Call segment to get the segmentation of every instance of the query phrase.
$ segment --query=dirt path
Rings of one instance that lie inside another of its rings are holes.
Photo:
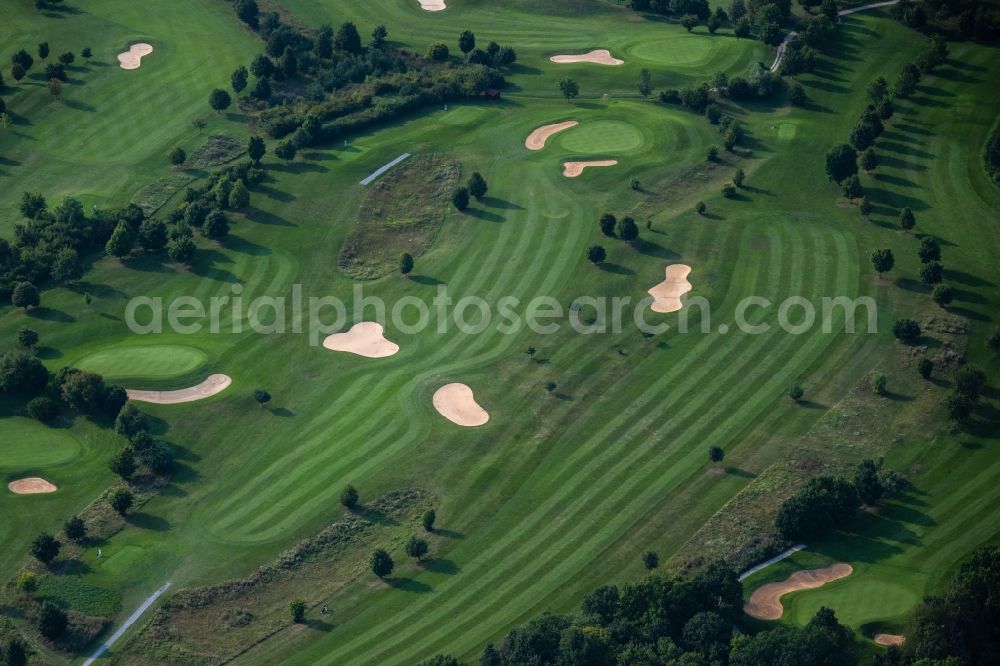
[[[802,590],[814,589],[849,575],[853,572],[853,568],[847,563],[836,563],[828,567],[821,569],[797,571],[782,581],[765,584],[754,590],[744,608],[745,612],[752,617],[763,620],[775,620],[780,619],[784,611],[780,598],[786,594]]]
[[[122,626],[116,631],[103,643],[102,643],[88,659],[84,661],[82,666],[90,666],[108,650],[114,643],[118,641],[133,624],[138,621],[148,608],[172,585],[169,581],[144,600],[140,606],[130,615]]]
[[[837,17],[841,17],[877,8],[889,6],[896,4],[899,0],[888,0],[886,1],[878,2],[839,11]],[[778,47],[775,59],[770,68],[770,71],[777,72],[786,51],[787,44],[797,37],[798,33],[793,31],[787,34],[782,42]]]

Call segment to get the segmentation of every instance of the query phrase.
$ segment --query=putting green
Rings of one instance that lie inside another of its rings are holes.
[[[664,65],[686,65],[698,63],[708,60],[713,49],[718,47],[715,42],[702,36],[685,34],[668,39],[658,39],[639,42],[629,50],[629,55],[636,58]]]
[[[0,420],[0,467],[18,469],[46,467],[66,462],[77,456],[80,447],[77,440],[66,431],[55,429],[24,417],[11,417]]]
[[[636,151],[644,145],[645,137],[640,129],[624,121],[612,120],[600,120],[602,121],[584,122],[568,131],[558,140],[564,150],[579,154],[613,154],[617,155]]]
[[[902,617],[920,600],[919,586],[904,584],[911,581],[897,582],[880,577],[868,576],[863,580],[845,581],[841,584],[787,596],[782,601],[787,615],[796,625],[804,626],[822,606],[833,608],[840,620],[852,626],[857,626],[874,621]]]
[[[207,355],[199,349],[182,345],[135,345],[106,348],[84,356],[74,365],[79,369],[98,373],[109,379],[124,378],[145,378],[156,379],[174,377],[188,373],[207,363]]]

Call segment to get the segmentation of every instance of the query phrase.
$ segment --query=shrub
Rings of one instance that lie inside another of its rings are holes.
[[[895,322],[892,329],[894,336],[898,339],[904,342],[911,343],[920,338],[921,334],[921,330],[919,324],[915,321],[911,319],[900,319]]]
[[[888,379],[884,373],[878,372],[869,376],[869,383],[871,391],[877,395],[886,395]]]
[[[342,492],[340,497],[340,501],[343,506],[349,509],[353,509],[357,506],[359,499],[359,494],[356,488],[352,485],[348,485]]]
[[[30,418],[43,422],[48,422],[55,418],[58,414],[58,406],[54,401],[47,397],[43,396],[38,396],[27,403],[26,410]]]

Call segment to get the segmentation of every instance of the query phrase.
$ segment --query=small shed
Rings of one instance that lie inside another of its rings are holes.
[[[489,89],[484,92],[486,98],[490,100],[501,100],[501,92],[496,89]]]

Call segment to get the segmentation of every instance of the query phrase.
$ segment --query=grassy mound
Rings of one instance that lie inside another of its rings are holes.
[[[339,264],[342,270],[353,278],[369,280],[381,277],[397,269],[400,256],[404,251],[418,257],[430,247],[449,209],[451,197],[459,182],[462,167],[443,155],[424,155],[415,157],[389,172],[373,185],[362,205],[356,221],[340,252]]]
[[[560,145],[567,151],[578,154],[599,154],[618,155],[638,150],[645,142],[644,134],[639,128],[627,122],[616,120],[607,120],[581,124],[567,131],[560,139]]]
[[[64,463],[77,456],[80,448],[76,439],[65,430],[54,429],[27,418],[11,417],[0,419],[0,439],[3,443],[2,447],[3,455],[0,461],[0,467],[14,470],[29,468],[34,469]]]
[[[193,371],[208,362],[207,355],[198,348],[180,345],[135,345],[131,346],[106,348],[84,356],[75,364],[79,369],[98,373],[111,380],[138,378],[161,379],[180,376]]]

